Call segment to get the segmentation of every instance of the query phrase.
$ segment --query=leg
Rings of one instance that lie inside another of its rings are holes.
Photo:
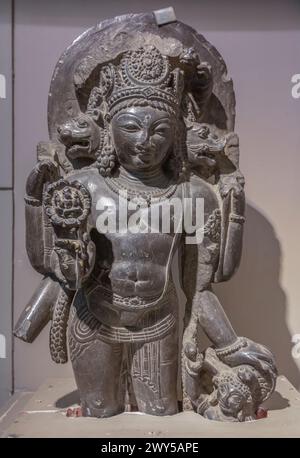
[[[80,395],[82,411],[83,416],[102,417],[108,417],[123,412],[125,403],[124,398],[124,384],[122,371],[123,355],[123,346],[120,344],[109,344],[100,340],[97,335],[97,327],[99,323],[86,309],[82,309],[78,312],[72,310],[72,316],[69,328],[69,345],[73,369]]]
[[[171,415],[178,412],[177,384],[178,368],[178,342],[177,329],[174,329],[171,333],[162,339],[140,345],[132,345],[130,349],[132,361],[131,366],[131,375],[133,388],[139,411],[153,415]]]

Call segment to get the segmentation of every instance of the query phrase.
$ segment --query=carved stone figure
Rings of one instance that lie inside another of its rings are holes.
[[[27,181],[25,202],[27,231],[26,236],[27,251],[32,266],[45,277],[17,323],[15,335],[30,343],[51,319],[50,348],[52,359],[59,363],[67,362],[67,334],[70,357],[80,394],[82,414],[86,416],[107,417],[130,409],[156,415],[176,414],[181,399],[184,409],[191,409],[208,419],[234,421],[253,420],[261,404],[274,390],[276,375],[275,363],[271,352],[263,346],[237,335],[212,289],[212,284],[230,279],[238,266],[241,254],[244,217],[244,179],[239,169],[239,142],[234,130],[234,91],[221,56],[204,38],[186,25],[175,21],[159,25],[153,14],[125,15],[105,22],[87,31],[66,50],[56,66],[49,94],[49,141],[38,144],[38,161]],[[177,250],[180,255],[179,275],[186,298],[183,336],[181,332],[176,285],[170,268]],[[201,327],[211,342],[211,347],[203,350],[198,332]],[[199,198],[205,202],[202,224],[197,216]],[[182,373],[182,393],[177,388],[178,373]],[[187,218],[193,223],[191,233],[187,229]],[[181,210],[176,213],[175,202]]]

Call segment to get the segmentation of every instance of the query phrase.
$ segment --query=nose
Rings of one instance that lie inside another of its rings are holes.
[[[150,129],[146,128],[144,128],[141,133],[140,140],[140,142],[139,143],[144,146],[145,144],[149,142],[150,133]]]
[[[72,132],[68,129],[63,129],[62,127],[58,127],[57,130],[61,138],[61,139],[65,140],[69,139],[72,135]]]

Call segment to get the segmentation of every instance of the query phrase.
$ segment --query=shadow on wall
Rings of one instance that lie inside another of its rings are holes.
[[[246,221],[244,238],[242,262],[238,271],[232,280],[221,285],[216,285],[215,290],[237,333],[248,337],[269,347],[276,357],[279,373],[285,375],[296,388],[300,388],[300,374],[292,355],[292,338],[286,322],[287,302],[286,296],[279,282],[281,263],[281,248],[273,228],[267,219],[249,203],[246,210]]]

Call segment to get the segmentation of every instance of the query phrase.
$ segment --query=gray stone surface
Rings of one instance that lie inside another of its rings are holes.
[[[54,70],[48,100],[49,142],[39,142],[37,149],[38,162],[29,175],[26,185],[26,248],[32,267],[45,277],[24,310],[15,328],[14,334],[26,342],[32,342],[51,318],[50,351],[53,362],[67,363],[67,328],[70,357],[80,395],[83,416],[109,417],[129,409],[153,415],[170,415],[179,412],[178,398],[183,400],[183,410],[192,410],[212,420],[237,422],[256,419],[260,405],[273,393],[277,373],[273,355],[267,348],[244,337],[238,337],[212,288],[212,284],[230,279],[238,267],[241,255],[245,205],[244,178],[239,168],[239,140],[234,131],[235,97],[225,64],[217,50],[192,28],[178,21],[158,27],[153,13],[121,16],[103,22],[85,32],[63,53]],[[183,338],[179,334],[178,305],[170,270],[174,252],[182,248],[183,264],[182,285],[187,298]],[[107,201],[114,205],[109,220],[114,219],[115,227],[100,226],[99,219],[105,222]],[[169,213],[173,197],[181,203],[180,222]],[[201,328],[213,345],[203,352],[198,332]],[[178,358],[182,354],[182,390],[177,394]],[[200,199],[205,205],[200,216],[195,204]],[[154,222],[152,209],[160,211],[159,221]],[[137,225],[133,231],[128,226],[138,215]],[[196,227],[186,226],[191,220],[196,221]],[[190,215],[185,211],[191,199]],[[126,216],[120,207],[126,203]],[[98,204],[105,199],[104,209]]]
[[[297,254],[294,247],[298,244],[299,222],[297,215],[297,171],[299,167],[299,103],[290,96],[291,75],[298,72],[296,61],[300,51],[299,10],[293,0],[277,4],[278,8],[269,8],[268,18],[263,14],[266,4],[258,1],[245,6],[246,14],[241,15],[237,0],[228,5],[218,0],[186,1],[173,0],[177,17],[201,32],[218,48],[227,62],[234,83],[238,105],[238,127],[242,148],[242,168],[247,178],[247,192],[248,202],[242,265],[232,281],[219,285],[217,292],[226,311],[241,334],[263,343],[273,350],[280,369],[296,386],[299,382],[299,360],[291,356],[291,341],[293,334],[299,333],[300,314],[297,275]],[[35,162],[35,147],[38,140],[47,138],[46,119],[46,100],[50,76],[61,51],[79,34],[96,22],[115,15],[149,10],[149,5],[133,0],[118,2],[102,2],[91,0],[87,9],[81,0],[54,0],[50,3],[33,0],[16,0],[16,24],[15,44],[16,58],[16,159],[15,164],[16,184],[15,315],[16,319],[39,282],[39,275],[30,267],[24,246],[24,204],[23,195],[26,177]],[[71,365],[58,366],[51,362],[48,352],[48,329],[45,330],[33,344],[27,345],[15,339],[15,368],[16,386],[36,389],[45,377],[71,377]],[[275,126],[280,126],[285,135],[270,135]],[[152,0],[151,9],[158,9],[163,6],[160,0]],[[272,326],[265,326],[265,315],[272,315]],[[272,162],[272,175],[264,173]],[[282,65],[278,66],[279,53]]]
[[[66,408],[78,405],[78,396],[73,379],[48,379],[32,396],[28,401],[29,393],[18,394],[16,399],[12,400],[7,411],[3,411],[0,415],[0,437],[75,437],[114,438],[128,437],[159,438],[194,437],[198,438],[205,437],[256,437],[260,438],[269,437],[300,437],[300,394],[289,382],[284,376],[278,377],[276,390],[267,404],[268,410],[268,418],[251,422],[239,423],[225,423],[206,420],[192,412],[185,412],[172,416],[158,417],[133,413],[125,413],[106,419],[82,418],[66,418]]]

